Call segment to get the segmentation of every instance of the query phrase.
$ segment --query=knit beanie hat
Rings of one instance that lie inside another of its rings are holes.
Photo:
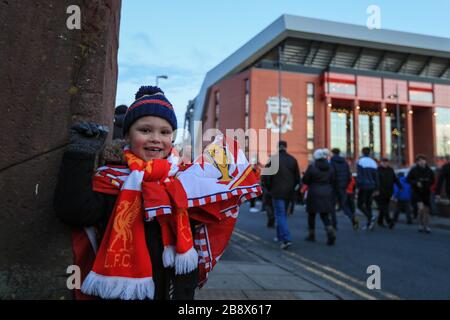
[[[156,116],[167,120],[170,124],[173,130],[177,130],[177,119],[172,105],[165,96],[163,91],[159,87],[153,86],[142,86],[136,94],[135,98],[136,100],[131,104],[126,113],[123,125],[123,133],[125,136],[133,123],[140,118],[146,116]]]

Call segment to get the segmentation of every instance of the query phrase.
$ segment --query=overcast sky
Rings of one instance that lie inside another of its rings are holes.
[[[316,1],[296,0],[227,0],[122,0],[122,7],[119,55],[119,74],[116,104],[129,104],[133,101],[135,92],[142,85],[155,85],[156,75],[168,75],[168,80],[160,79],[159,84],[176,109],[179,127],[183,127],[184,115],[188,101],[197,95],[206,73],[218,64],[283,14],[289,14],[355,24],[365,26],[369,15],[366,11],[370,5],[377,5],[381,11],[381,28],[432,35],[450,38],[450,0],[440,0],[415,1],[407,0],[372,0],[341,0],[337,1],[325,0]]]

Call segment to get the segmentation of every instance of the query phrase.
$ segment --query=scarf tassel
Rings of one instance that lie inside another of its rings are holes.
[[[164,247],[163,256],[163,264],[165,268],[173,267],[175,264],[175,258],[176,254],[175,247],[176,246],[170,245]]]
[[[187,252],[183,253],[177,253],[175,257],[175,274],[179,275],[180,274],[186,274],[194,270],[198,267],[198,254],[195,248],[191,247]]]
[[[151,277],[134,279],[125,277],[121,277],[103,276],[91,271],[82,284],[81,290],[84,294],[98,296],[104,299],[138,300],[153,299],[154,295],[154,283]]]

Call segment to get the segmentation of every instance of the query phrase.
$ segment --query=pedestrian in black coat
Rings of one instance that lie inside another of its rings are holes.
[[[445,183],[445,189],[446,195],[449,199],[450,197],[450,161],[443,165],[442,167],[439,176],[438,183],[436,189],[436,196],[440,196],[442,189]]]
[[[407,178],[408,183],[411,185],[414,200],[417,202],[419,223],[420,225],[419,232],[423,232],[430,233],[431,231],[429,227],[430,213],[430,204],[431,188],[434,182],[434,174],[430,167],[428,166],[427,162],[427,158],[423,155],[418,155],[416,158],[416,164],[409,172]]]
[[[347,200],[348,195],[347,192],[347,188],[351,180],[352,176],[349,164],[347,162],[344,158],[340,156],[340,149],[335,148],[331,151],[333,155],[330,161],[333,168],[335,172],[336,178],[336,188],[334,193],[335,197],[334,203],[338,203],[340,209],[343,210],[344,214],[351,220],[354,230],[358,230],[358,222]],[[337,223],[335,206],[334,206],[331,214],[333,227],[337,230]]]
[[[327,158],[328,154],[328,149],[319,149],[314,152],[314,162],[309,165],[303,177],[302,182],[308,186],[308,190],[306,202],[308,217],[309,236],[305,239],[308,241],[315,241],[315,217],[317,213],[319,213],[326,230],[328,239],[327,242],[328,245],[333,245],[335,241],[335,231],[330,221],[330,213],[332,212],[334,204],[334,197],[333,193],[335,188],[335,172],[333,168],[329,163]]]
[[[272,199],[277,233],[277,240],[281,242],[280,249],[287,249],[292,244],[292,238],[287,225],[287,213],[288,203],[294,200],[295,193],[300,187],[300,172],[297,161],[294,157],[287,153],[287,143],[284,141],[279,141],[279,153],[272,157],[266,167],[271,167],[278,159],[279,163],[277,172],[272,175],[265,175],[264,179],[265,185]]]
[[[378,224],[381,227],[385,227],[384,222],[385,220],[391,230],[394,225],[393,221],[390,217],[390,213],[389,209],[391,198],[393,194],[394,190],[394,184],[396,184],[399,189],[403,189],[392,167],[390,167],[388,158],[383,158],[378,168],[379,190],[377,197],[376,197],[378,204],[379,209]]]
[[[279,168],[276,174],[272,175],[266,175],[265,180],[265,186],[269,191],[272,198],[278,199],[282,199],[290,201],[294,198],[294,193],[297,187],[297,191],[300,183],[300,172],[297,160],[291,155],[286,151],[287,147],[281,147],[277,156],[279,156]],[[266,167],[270,166],[272,162],[269,162]],[[284,141],[281,141],[280,144],[283,145]]]

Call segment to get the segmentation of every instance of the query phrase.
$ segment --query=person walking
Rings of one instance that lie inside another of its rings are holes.
[[[394,223],[390,216],[390,204],[391,200],[394,190],[394,183],[401,191],[402,187],[393,169],[389,164],[389,159],[383,157],[378,168],[379,190],[377,197],[377,201],[379,210],[378,221],[378,226],[382,227],[386,227],[384,223],[385,220],[390,230],[394,227]]]
[[[352,175],[351,179],[346,189],[347,198],[346,200],[346,204],[349,208],[354,218],[355,223],[353,223],[353,228],[356,232],[359,228],[359,220],[357,216],[356,218],[355,198],[355,194],[356,180],[354,176]]]
[[[407,224],[412,224],[411,195],[411,187],[407,181],[404,173],[400,172],[398,175],[399,182],[402,188],[399,188],[395,183],[394,188],[394,200],[396,203],[396,208],[394,213],[394,217],[393,219],[394,223],[397,223],[400,212],[405,212],[407,219]]]
[[[264,179],[267,190],[272,198],[272,202],[274,211],[276,228],[277,238],[281,243],[281,249],[286,249],[292,245],[292,238],[287,225],[287,207],[288,201],[292,201],[295,190],[298,190],[300,183],[300,170],[296,159],[287,152],[287,141],[279,141],[279,153],[271,158],[267,166],[270,166],[274,160],[273,157],[278,157],[279,165],[277,173],[273,175],[266,175]]]
[[[313,153],[314,162],[309,165],[303,177],[302,182],[308,186],[308,191],[306,200],[306,204],[308,215],[308,224],[309,232],[308,237],[304,240],[311,241],[315,241],[315,218],[317,213],[319,213],[327,234],[327,245],[335,245],[336,236],[335,231],[330,220],[330,213],[332,212],[334,204],[334,200],[333,190],[335,187],[335,173],[333,168],[329,163],[327,158],[328,150],[318,149]]]
[[[429,227],[430,213],[430,201],[431,187],[435,180],[433,172],[427,163],[427,158],[423,155],[416,155],[416,163],[409,172],[407,178],[408,183],[410,183],[413,193],[413,197],[417,203],[418,212],[419,228],[418,232],[423,232],[430,233],[431,231]]]
[[[356,218],[348,204],[347,197],[347,188],[352,178],[350,167],[346,160],[340,156],[340,149],[336,148],[332,149],[332,155],[330,162],[335,172],[336,178],[336,182],[335,199],[334,203],[338,203],[339,208],[343,210],[344,214],[349,218],[352,223],[354,230],[358,223]],[[331,214],[333,227],[337,231],[337,223],[335,206],[333,204],[333,209]]]
[[[253,163],[251,166],[252,170],[254,173],[257,179],[260,183],[261,185],[261,171],[259,163]],[[252,213],[256,213],[260,211],[256,206],[256,202],[257,200],[261,200],[262,196],[256,198],[252,198],[249,202],[250,202],[250,212]]]
[[[370,156],[371,149],[365,146],[362,150],[362,157],[358,160],[357,165],[357,182],[358,194],[357,205],[358,209],[362,211],[367,218],[366,230],[373,230],[374,225],[372,219],[372,204],[373,196],[376,195],[379,185],[379,181],[377,171],[377,164]]]
[[[440,171],[438,180],[435,193],[437,200],[439,199],[444,185],[445,183],[445,193],[448,198],[450,198],[450,161],[443,165]]]

